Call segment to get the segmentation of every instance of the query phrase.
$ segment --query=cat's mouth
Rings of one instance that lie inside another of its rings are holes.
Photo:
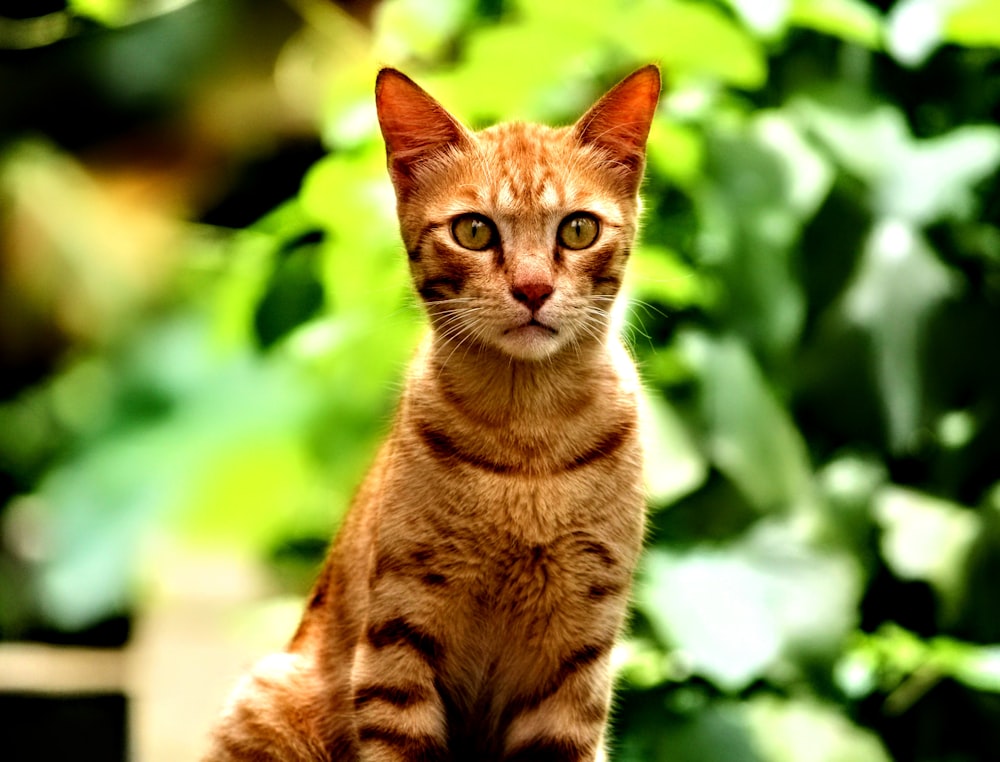
[[[506,330],[505,333],[509,334],[515,332],[539,330],[547,332],[553,335],[557,334],[559,332],[554,327],[547,325],[533,318],[527,322]]]

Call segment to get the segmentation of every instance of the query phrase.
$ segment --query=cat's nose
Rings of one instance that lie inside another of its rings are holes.
[[[528,281],[530,282],[516,283],[511,286],[511,291],[514,298],[519,302],[523,303],[533,312],[538,311],[554,291],[553,285],[547,281]]]

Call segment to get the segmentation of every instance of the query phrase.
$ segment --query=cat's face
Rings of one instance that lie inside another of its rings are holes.
[[[518,360],[540,360],[568,347],[602,339],[606,332],[612,300],[618,292],[636,227],[637,191],[642,169],[644,144],[659,91],[659,72],[649,66],[621,83],[572,127],[556,129],[537,125],[505,124],[477,133],[468,132],[424,92],[398,72],[383,70],[377,89],[379,114],[388,149],[390,171],[396,188],[402,235],[408,251],[415,288],[423,299],[438,337],[456,344],[488,346]]]

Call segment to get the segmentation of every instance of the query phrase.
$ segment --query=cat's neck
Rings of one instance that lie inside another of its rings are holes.
[[[608,336],[579,345],[567,347],[543,360],[517,360],[498,350],[485,346],[457,346],[438,337],[430,337],[421,352],[420,383],[431,384],[444,397],[471,416],[493,425],[517,425],[544,426],[546,421],[570,418],[602,399],[610,403],[623,388],[632,386],[634,371],[617,336]]]

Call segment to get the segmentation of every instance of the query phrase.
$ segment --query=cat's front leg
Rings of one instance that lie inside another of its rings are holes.
[[[516,700],[511,712],[513,716],[507,728],[504,745],[504,762],[605,762],[604,733],[608,718],[611,696],[610,645],[594,645],[577,649],[567,654],[554,674],[543,684]]]
[[[336,711],[331,719],[325,717],[322,709],[329,711],[330,707],[312,661],[302,654],[286,653],[273,654],[260,660],[249,675],[236,687],[213,734],[211,749],[201,762],[260,762],[264,760],[281,760],[285,762],[330,762],[330,749],[344,748],[348,745],[347,728],[342,719],[338,728]]]
[[[352,691],[361,762],[433,762],[447,759],[447,729],[444,705],[435,685],[435,676],[443,655],[442,641],[411,617],[398,615],[385,618],[373,618],[357,648],[352,677]]]

